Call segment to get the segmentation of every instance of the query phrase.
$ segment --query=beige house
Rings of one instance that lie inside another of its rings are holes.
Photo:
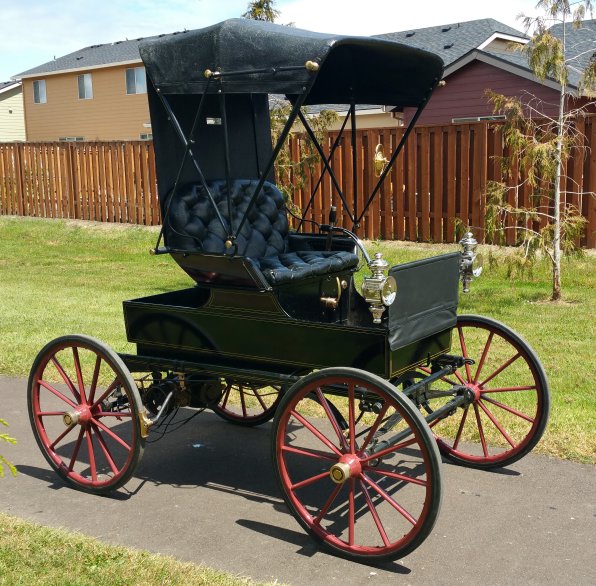
[[[86,141],[143,140],[152,138],[147,98],[145,71],[138,52],[138,45],[141,39],[100,45],[95,45],[59,58],[14,76],[22,82],[27,141]]]
[[[22,86],[20,82],[11,81],[9,82],[0,82],[0,142],[6,142],[25,141],[26,139]]]

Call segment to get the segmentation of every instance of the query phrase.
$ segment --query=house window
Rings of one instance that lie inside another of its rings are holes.
[[[84,141],[84,137],[60,137],[59,140],[61,142],[82,142]]]
[[[37,80],[33,82],[34,103],[40,104],[42,103],[46,103],[46,85],[45,80]]]
[[[78,91],[79,99],[93,99],[92,77],[91,73],[84,74],[78,75]]]
[[[128,95],[135,94],[142,94],[147,93],[146,78],[144,67],[138,67],[134,68],[130,68],[126,70],[126,92]]]
[[[152,140],[153,138],[153,137],[152,133],[141,133],[140,136],[140,140]]]

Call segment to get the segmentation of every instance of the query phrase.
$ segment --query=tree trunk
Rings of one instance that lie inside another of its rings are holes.
[[[565,121],[564,117],[565,109],[565,95],[566,91],[565,72],[560,75],[560,83],[559,108],[557,130],[556,157],[556,173],[554,189],[554,221],[552,271],[553,281],[553,286],[551,300],[556,301],[560,300],[562,295],[561,286],[561,194],[562,160],[563,141],[565,130]],[[562,50],[565,57],[566,46],[565,29],[566,24],[565,19],[565,15],[563,15]]]

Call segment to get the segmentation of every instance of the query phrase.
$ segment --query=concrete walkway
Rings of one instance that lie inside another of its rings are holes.
[[[497,474],[444,464],[444,503],[435,530],[420,548],[402,560],[377,567],[348,562],[319,550],[287,511],[276,489],[269,453],[269,424],[253,429],[234,427],[207,411],[158,443],[147,445],[143,459],[133,479],[113,497],[95,497],[66,487],[46,464],[30,432],[26,403],[26,381],[0,376],[0,415],[10,423],[10,433],[18,439],[18,446],[0,446],[2,453],[16,464],[21,474],[0,480],[0,511],[45,525],[73,529],[106,541],[165,554],[259,580],[276,580],[294,586],[318,584],[373,584],[596,585],[596,468],[532,455]]]

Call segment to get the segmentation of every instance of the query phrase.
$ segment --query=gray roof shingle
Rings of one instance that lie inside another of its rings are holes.
[[[528,37],[522,32],[490,18],[430,27],[376,35],[377,37],[388,39],[436,53],[443,59],[446,67],[472,50],[477,48],[494,34],[499,33],[524,38]]]
[[[0,91],[1,91],[9,87],[10,86],[17,85],[17,82],[13,81],[6,81],[4,82],[0,82]]]
[[[26,76],[39,75],[59,72],[64,70],[81,69],[131,61],[141,61],[138,47],[141,41],[179,34],[183,34],[187,31],[166,35],[162,34],[157,36],[133,39],[104,44],[92,45],[20,73],[14,76],[16,79]]]
[[[578,56],[569,62],[569,81],[571,85],[577,87],[579,84],[582,73],[596,54],[596,20],[586,20],[581,23],[581,28],[575,28],[568,23],[565,32],[565,38],[568,58]],[[562,38],[563,24],[556,24],[550,28],[550,32],[557,38]]]

